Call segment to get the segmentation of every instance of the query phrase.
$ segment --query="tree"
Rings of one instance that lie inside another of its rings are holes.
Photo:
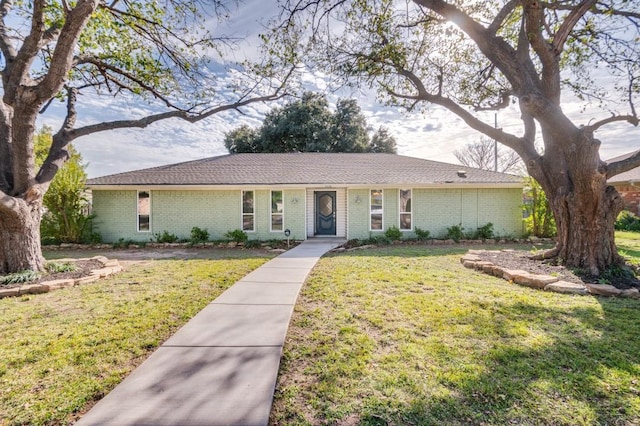
[[[45,211],[42,218],[41,229],[41,239],[48,239],[59,242],[70,243],[78,243],[85,242],[91,229],[91,217],[88,213],[89,203],[86,192],[86,182],[87,176],[81,155],[75,149],[71,143],[67,148],[70,158],[56,174],[43,198],[43,204]],[[52,143],[52,128],[44,127],[34,137],[34,147],[36,166],[41,166],[45,159]]]
[[[454,155],[463,165],[480,169],[497,171],[503,173],[509,173],[518,174],[523,166],[517,153],[510,149],[502,147],[497,147],[497,155],[498,161],[495,160],[496,154],[495,142],[487,138],[481,138],[479,142],[469,144],[459,150],[454,151]]]
[[[225,146],[230,153],[263,152],[269,153],[284,152],[381,152],[396,153],[395,141],[388,131],[382,128],[369,140],[366,119],[355,99],[338,99],[336,106],[336,111],[332,113],[325,95],[305,92],[299,100],[292,101],[282,107],[273,109],[266,115],[260,129],[253,129],[245,124],[227,133],[224,140]]]
[[[609,266],[623,262],[615,246],[613,224],[622,204],[619,194],[607,183],[607,179],[640,165],[640,153],[607,165],[599,156],[600,141],[594,135],[605,126],[625,122],[637,126],[639,122],[634,103],[640,89],[640,44],[640,15],[637,1],[601,0],[575,0],[552,2],[532,0],[495,0],[487,2],[430,0],[414,0],[401,6],[392,0],[359,1],[355,0],[289,0],[284,2],[282,18],[263,39],[288,54],[273,60],[301,61],[345,84],[373,87],[387,104],[413,109],[433,104],[447,109],[477,131],[515,151],[525,163],[528,173],[538,181],[548,196],[558,228],[557,246],[540,256],[561,258],[567,266],[585,269],[596,275]],[[626,109],[623,113],[609,113],[582,124],[574,123],[563,110],[561,96],[568,89],[581,99],[610,107],[610,111]],[[495,128],[483,119],[483,111],[498,111],[512,103],[518,104],[521,116],[521,127],[517,134]],[[605,74],[615,83],[609,90],[599,85]],[[537,151],[535,141],[542,138],[543,152]]]
[[[0,105],[0,273],[44,269],[39,233],[43,198],[57,172],[71,156],[68,146],[75,139],[98,132],[129,127],[145,127],[160,120],[175,118],[194,122],[226,110],[237,109],[249,103],[277,99],[283,95],[281,82],[270,78],[280,72],[271,67],[254,65],[263,78],[245,86],[230,87],[220,94],[214,89],[215,75],[208,66],[212,54],[221,51],[220,46],[231,41],[214,37],[205,26],[228,13],[224,0],[168,0],[162,3],[144,0],[114,1],[89,0],[25,1],[0,0],[0,69],[2,85],[2,101]],[[158,112],[145,117],[78,125],[77,96],[91,91],[148,100]],[[56,99],[66,101],[66,115],[60,127],[52,136],[53,141],[42,165],[36,168],[33,139],[36,119]],[[234,67],[235,76],[251,68]]]
[[[392,136],[387,128],[381,125],[371,138],[371,141],[369,147],[369,151],[375,153],[390,153],[397,154],[397,147],[395,138]]]

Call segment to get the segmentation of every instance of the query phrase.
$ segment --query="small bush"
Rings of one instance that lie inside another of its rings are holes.
[[[623,210],[618,216],[614,226],[616,230],[638,232],[640,232],[640,217],[631,212],[627,210]]]
[[[447,232],[445,236],[445,239],[449,239],[453,240],[457,243],[462,239],[464,235],[463,230],[464,228],[460,225],[455,225],[447,228]]]
[[[430,235],[430,231],[421,229],[422,228],[416,227],[415,226],[414,231],[414,232],[418,240],[423,241],[425,241],[429,239]]]
[[[202,229],[198,227],[193,227],[191,230],[189,242],[192,244],[203,243],[208,241],[209,237],[209,233],[207,229]]]
[[[248,235],[243,230],[239,229],[235,229],[224,234],[225,238],[227,238],[232,241],[238,243],[246,243],[248,240]]]
[[[380,235],[370,236],[370,238],[362,241],[363,245],[388,245],[392,242],[386,235],[382,234]]]
[[[490,239],[494,237],[493,224],[489,222],[485,225],[479,228],[478,229],[477,236],[478,238],[483,240]]]
[[[257,240],[247,240],[244,245],[246,249],[247,248],[260,248],[262,244],[261,241]]]
[[[6,285],[15,284],[33,281],[40,278],[40,274],[37,272],[29,270],[18,272],[3,276],[0,276],[0,285]]]
[[[155,234],[157,243],[175,243],[178,239],[178,237],[174,234],[170,233],[166,230],[161,233]]]
[[[72,262],[50,262],[46,264],[46,270],[50,273],[75,272],[78,269],[76,264]]]
[[[397,241],[401,239],[402,237],[402,233],[399,228],[395,226],[391,226],[386,230],[384,234],[386,238],[387,238],[391,241]]]

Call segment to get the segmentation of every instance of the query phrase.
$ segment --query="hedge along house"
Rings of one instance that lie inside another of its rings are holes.
[[[492,222],[495,233],[502,236],[519,236],[522,232],[522,178],[515,176],[392,154],[293,153],[289,154],[233,154],[100,177],[89,180],[97,229],[106,243],[119,240],[148,241],[165,231],[187,240],[193,227],[206,228],[212,240],[221,240],[228,231],[243,229],[251,239],[269,240],[285,238],[285,230],[290,230],[290,238],[301,240],[313,237],[327,236],[350,239],[364,239],[384,232],[391,227],[397,227],[411,238],[416,227],[428,231],[436,238],[444,236],[447,227],[460,224],[468,231]]]

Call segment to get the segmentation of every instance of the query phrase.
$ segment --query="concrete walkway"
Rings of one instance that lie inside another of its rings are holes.
[[[160,347],[138,368],[76,423],[77,426],[94,425],[112,425],[116,426],[139,425],[267,425],[274,393],[279,364],[288,326],[298,294],[308,274],[321,256],[345,241],[334,239],[314,239],[307,241],[271,260],[236,283],[205,308]]]

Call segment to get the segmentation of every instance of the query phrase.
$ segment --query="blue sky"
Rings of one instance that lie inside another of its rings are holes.
[[[264,115],[273,105],[253,104],[243,110],[243,114],[232,112],[214,116],[203,122],[191,124],[177,120],[168,120],[154,124],[145,129],[129,129],[104,132],[77,139],[74,144],[88,164],[87,173],[92,177],[206,157],[227,154],[223,142],[224,134],[242,124],[258,126]],[[356,92],[342,92],[327,95],[332,105],[340,97],[353,97],[357,99],[369,124],[374,128],[385,125],[397,139],[399,154],[446,162],[457,163],[453,151],[480,139],[481,135],[470,129],[460,120],[442,108],[430,107],[423,113],[407,113],[397,108],[384,107],[376,102],[375,96]],[[254,55],[257,38],[265,19],[277,12],[274,0],[246,0],[232,13],[233,17],[229,23],[219,28],[217,32],[246,39],[234,52],[229,52],[235,61]],[[105,120],[143,117],[155,110],[138,100],[84,95],[78,100],[79,126]],[[602,142],[601,157],[606,159],[637,149],[640,130],[623,122],[602,128],[596,135]],[[609,112],[591,108],[583,109],[583,104],[566,94],[562,109],[578,124],[586,124],[590,121],[607,117]],[[519,112],[514,105],[498,114],[498,126],[517,134],[520,127]],[[39,124],[47,124],[57,130],[64,112],[64,106],[56,101],[41,118]],[[305,80],[307,90],[322,91],[326,89],[323,78],[310,75]],[[483,117],[489,124],[494,122],[493,113],[488,113]]]

